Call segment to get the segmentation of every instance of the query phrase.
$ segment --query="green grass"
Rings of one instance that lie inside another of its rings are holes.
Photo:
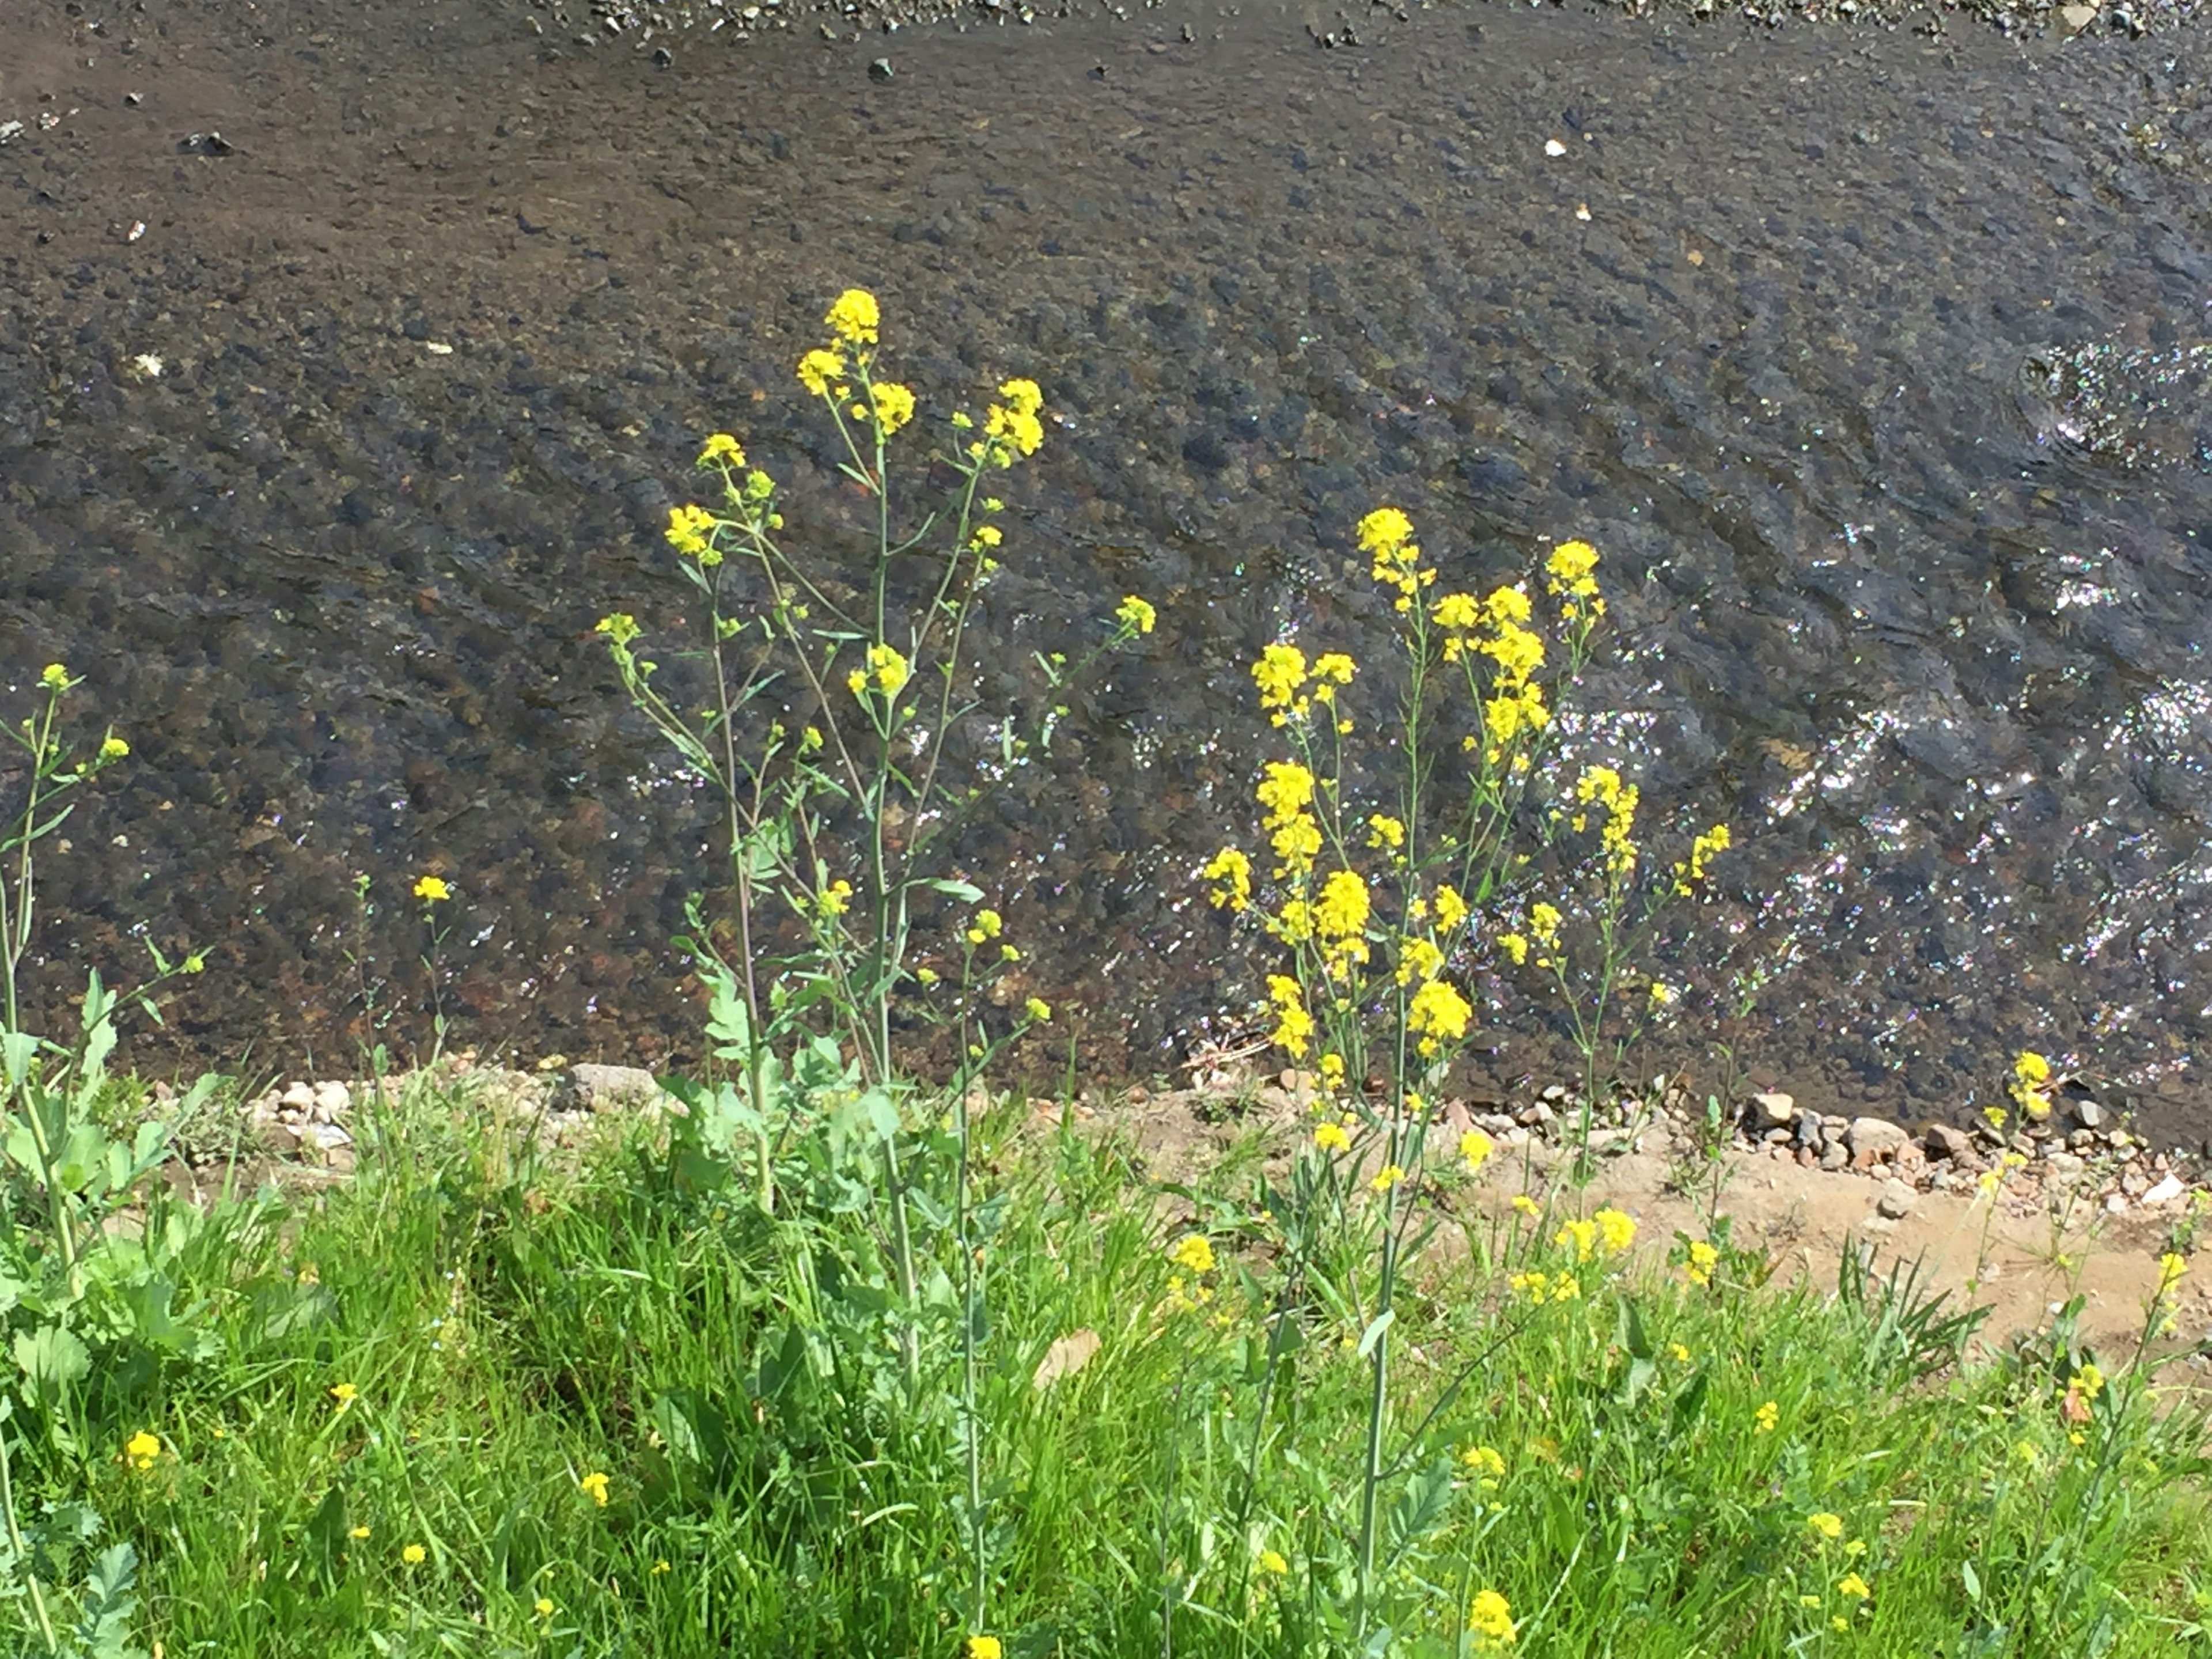
[[[384,1119],[362,1118],[358,1178],[314,1195],[243,1199],[193,1224],[157,1201],[148,1224],[187,1227],[173,1298],[190,1335],[155,1358],[118,1341],[75,1393],[13,1424],[16,1509],[88,1500],[106,1528],[48,1577],[75,1581],[93,1550],[119,1537],[141,1556],[137,1639],[169,1655],[941,1655],[958,1650],[972,1572],[951,1280],[927,1290],[916,1389],[892,1339],[877,1196],[833,1158],[795,1164],[770,1217],[702,1151],[638,1125],[580,1155],[539,1156],[465,1090],[422,1090]],[[1386,1504],[1407,1535],[1377,1607],[1401,1654],[1478,1652],[1459,1620],[1478,1590],[1506,1597],[1528,1655],[2162,1654],[2195,1642],[2208,1529],[2197,1483],[2200,1423],[2112,1354],[2086,1423],[2068,1422],[2063,1387],[2086,1358],[2059,1334],[1995,1364],[1960,1364],[1959,1330],[1898,1285],[1763,1288],[1756,1261],[1726,1246],[1705,1288],[1652,1254],[1574,1262],[1545,1223],[1474,1221],[1463,1190],[1437,1195],[1440,1237],[1399,1301]],[[1241,1191],[1206,1186],[1215,1269],[1194,1281],[1167,1260],[1188,1209],[1140,1178],[1116,1148],[1001,1121],[978,1162],[988,1316],[979,1384],[989,1625],[1011,1654],[1244,1656],[1356,1651],[1344,1626],[1369,1385],[1356,1308],[1331,1309],[1327,1271],[1286,1288],[1268,1224]],[[1088,1329],[1101,1340],[1088,1364],[1041,1388],[1032,1378],[1054,1340]],[[1510,1275],[1573,1271],[1580,1296],[1533,1304]],[[119,1454],[144,1429],[164,1448],[143,1472]],[[1272,1309],[1283,1357],[1260,1415]],[[1504,1466],[1493,1486],[1463,1455],[1480,1445]]]

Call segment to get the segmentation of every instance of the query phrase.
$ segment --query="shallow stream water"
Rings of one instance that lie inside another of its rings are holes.
[[[1031,374],[1057,416],[1044,452],[1012,482],[1006,574],[988,601],[986,687],[1035,696],[1015,667],[1136,591],[1160,606],[1160,631],[1076,702],[1069,729],[962,849],[1034,952],[1022,984],[1067,1006],[1097,1066],[1144,1074],[1236,1028],[1256,979],[1192,890],[1194,863],[1236,834],[1266,744],[1243,665],[1285,628],[1372,655],[1390,618],[1352,555],[1352,526],[1381,500],[1405,506],[1453,586],[1512,579],[1566,534],[1601,547],[1613,627],[1579,692],[1571,752],[1634,771],[1656,830],[1730,821],[1739,848],[1667,964],[1692,989],[1663,1054],[1713,1079],[1715,1036],[1751,1072],[1829,1109],[1947,1115],[1993,1094],[2020,1045],[2084,1070],[2172,1133],[2212,1129],[2198,1054],[2212,1029],[2212,728],[2208,130],[2200,36],[2015,41],[1471,6],[1360,19],[1358,46],[1319,47],[1335,15],[1255,3],[830,42],[794,33],[738,50],[686,39],[673,62],[530,33],[499,7],[204,3],[148,11],[46,8],[0,76],[0,658],[16,700],[50,657],[67,659],[135,745],[46,865],[44,996],[58,1008],[81,953],[118,957],[134,924],[215,947],[169,1040],[190,1055],[337,1069],[374,1030],[362,992],[419,1037],[421,943],[404,883],[437,869],[463,892],[447,950],[458,1033],[490,1051],[656,1059],[688,1054],[696,1013],[665,942],[702,872],[707,818],[651,758],[588,630],[611,608],[670,628],[684,607],[658,532],[704,431],[730,427],[792,488],[798,526],[848,534],[823,433],[788,371],[837,289],[863,282],[884,297],[890,354],[927,397]],[[1559,1074],[1563,1052],[1532,989],[1494,981],[1480,1081],[1503,1088]]]

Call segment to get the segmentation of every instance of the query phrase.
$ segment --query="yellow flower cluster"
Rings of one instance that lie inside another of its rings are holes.
[[[1632,1243],[1636,1230],[1635,1221],[1620,1210],[1603,1207],[1589,1218],[1565,1222],[1553,1241],[1563,1249],[1571,1249],[1577,1263],[1586,1262],[1593,1257],[1624,1253]]]
[[[835,337],[848,346],[873,345],[878,343],[879,310],[876,297],[867,289],[855,288],[844,290],[833,303],[823,319]]]
[[[1277,1021],[1273,1039],[1295,1058],[1303,1058],[1308,1051],[1314,1030],[1313,1019],[1304,1003],[1303,990],[1295,978],[1280,975],[1269,975],[1268,990]]]
[[[2033,1050],[2022,1050],[2014,1063],[2014,1079],[2008,1091],[2029,1121],[2040,1122],[2049,1116],[2052,1106],[2047,1089],[2051,1077],[2050,1064],[2045,1056]]]
[[[425,874],[418,878],[412,888],[412,896],[428,904],[434,904],[449,900],[453,896],[453,890],[448,883],[438,876]]]
[[[1608,873],[1616,879],[1626,879],[1633,873],[1639,853],[1633,840],[1634,818],[1641,798],[1638,786],[1624,783],[1614,768],[1593,765],[1583,771],[1577,783],[1574,799],[1585,809],[1595,806],[1606,818],[1601,831],[1601,854]],[[1571,822],[1578,832],[1587,827],[1587,810],[1575,813]]]
[[[1115,612],[1116,622],[1124,631],[1132,635],[1148,635],[1154,631],[1157,617],[1155,608],[1148,602],[1135,595],[1124,596]]]
[[[735,468],[745,467],[746,459],[741,446],[733,434],[718,432],[708,435],[696,464],[702,467],[717,465]]]
[[[128,1438],[124,1446],[124,1461],[133,1472],[142,1474],[150,1470],[160,1456],[162,1448],[160,1439],[149,1431],[140,1430]]]
[[[1470,1174],[1479,1172],[1494,1152],[1495,1144],[1489,1135],[1479,1128],[1471,1128],[1462,1133],[1458,1141],[1458,1151]]]
[[[854,668],[847,677],[848,690],[856,696],[866,696],[872,688],[887,697],[894,697],[910,678],[912,668],[907,658],[887,642],[870,645],[866,654],[866,668]]]
[[[721,563],[723,556],[712,539],[720,525],[714,514],[694,503],[671,508],[668,524],[664,532],[665,541],[682,556],[696,558],[703,568],[713,568]]]
[[[1423,984],[1408,1001],[1406,1018],[1407,1030],[1416,1036],[1418,1051],[1425,1057],[1435,1055],[1444,1041],[1456,1041],[1465,1036],[1474,1012],[1465,997],[1447,981],[1434,978]]]
[[[1352,966],[1364,964],[1370,957],[1364,933],[1370,914],[1370,898],[1364,879],[1351,870],[1339,869],[1327,878],[1311,909],[1312,928],[1322,945],[1325,970],[1333,977],[1347,974]]]
[[[1582,1288],[1578,1279],[1571,1273],[1561,1273],[1555,1276],[1541,1271],[1532,1270],[1511,1274],[1507,1282],[1512,1292],[1534,1304],[1575,1300],[1581,1297]]]
[[[1263,778],[1255,788],[1255,797],[1267,813],[1262,822],[1279,863],[1276,877],[1300,877],[1310,870],[1322,843],[1321,829],[1310,810],[1315,796],[1316,783],[1310,769],[1297,763],[1270,762],[1265,767]]]
[[[1169,1251],[1169,1260],[1193,1274],[1203,1274],[1212,1271],[1216,1264],[1216,1259],[1209,1240],[1202,1234],[1193,1232],[1183,1236]]]
[[[1241,850],[1226,847],[1217,853],[1202,869],[1203,878],[1213,884],[1208,896],[1213,908],[1228,909],[1233,914],[1249,908],[1252,887],[1250,860]]]
[[[1473,1598],[1467,1619],[1467,1632],[1474,1638],[1476,1652],[1494,1652],[1512,1645],[1516,1641],[1516,1632],[1507,1599],[1497,1590],[1486,1589]]]
[[[1533,735],[1549,723],[1549,711],[1534,677],[1546,659],[1542,639],[1527,626],[1533,611],[1526,592],[1519,586],[1500,586],[1480,601],[1464,592],[1444,595],[1434,605],[1431,617],[1443,631],[1442,654],[1445,663],[1459,663],[1471,655],[1489,659],[1493,667],[1486,694],[1481,694],[1482,738],[1467,739],[1468,749],[1481,747],[1486,763],[1494,766],[1505,760],[1524,734]],[[1513,755],[1516,769],[1526,769],[1526,757]]]
[[[993,404],[988,410],[984,428],[986,440],[970,445],[970,455],[1001,466],[1010,466],[1016,456],[1031,456],[1042,443],[1042,392],[1035,380],[1016,377],[1002,382],[998,389],[1005,404]]]
[[[1730,832],[1726,823],[1717,823],[1710,830],[1694,837],[1689,860],[1674,866],[1674,891],[1677,896],[1688,896],[1696,884],[1705,878],[1709,860],[1717,854],[1729,849],[1732,843]]]
[[[1559,601],[1563,619],[1572,628],[1585,617],[1596,618],[1605,615],[1605,605],[1593,574],[1599,559],[1596,550],[1589,543],[1577,539],[1557,544],[1547,561],[1547,591]]]
[[[916,406],[915,396],[908,387],[896,382],[880,382],[868,387],[870,402],[865,404],[855,402],[849,410],[855,420],[872,421],[887,439],[912,420]]]
[[[1401,509],[1385,506],[1368,514],[1359,523],[1357,532],[1359,547],[1372,556],[1372,579],[1396,591],[1395,608],[1401,612],[1409,611],[1422,589],[1435,584],[1437,571],[1419,566],[1421,550],[1413,540],[1413,523]]]
[[[1687,1247],[1685,1271],[1687,1277],[1694,1283],[1702,1286],[1710,1285],[1713,1272],[1718,1261],[1718,1253],[1716,1247],[1705,1239],[1691,1242]]]

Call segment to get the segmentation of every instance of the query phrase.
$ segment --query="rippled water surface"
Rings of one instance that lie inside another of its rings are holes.
[[[501,10],[391,4],[263,12],[215,3],[102,25],[49,11],[0,82],[0,118],[69,112],[0,148],[0,640],[17,693],[51,655],[88,672],[137,749],[49,866],[47,944],[117,954],[133,921],[217,947],[175,1036],[197,1053],[289,1063],[362,1038],[363,983],[418,1030],[407,876],[441,869],[465,893],[450,950],[465,1033],[521,1054],[682,1054],[693,1007],[664,943],[701,871],[706,819],[653,765],[587,632],[615,605],[670,627],[683,611],[657,533],[703,430],[732,426],[794,490],[794,524],[850,547],[849,509],[789,368],[838,287],[876,286],[905,377],[929,392],[1032,374],[1060,418],[1036,466],[1015,480],[1006,580],[990,593],[985,687],[1035,698],[1018,665],[1132,590],[1160,605],[1160,632],[1078,702],[1070,738],[1025,771],[963,852],[1039,953],[1025,986],[1086,1009],[1101,1063],[1146,1072],[1233,1021],[1254,981],[1189,886],[1194,861],[1234,832],[1264,744],[1242,665],[1283,628],[1371,654],[1389,619],[1351,554],[1351,526],[1382,499],[1407,507],[1452,585],[1509,579],[1565,533],[1601,547],[1616,628],[1582,689],[1573,752],[1633,769],[1656,825],[1736,824],[1720,896],[1669,948],[1692,987],[1678,1055],[1711,1073],[1703,1034],[1829,1109],[1936,1115],[1989,1095],[2023,1042],[2116,1082],[2171,1129],[2205,1130],[2212,698],[2203,649],[2212,581],[2203,62],[2195,37],[2069,44],[1673,23],[1484,6],[1361,21],[1359,47],[1316,47],[1332,17],[1252,4],[834,44],[793,36],[732,51],[686,40],[665,71],[638,52],[548,46]],[[1539,1006],[1502,981],[1484,1077],[1506,1085],[1559,1064]],[[354,872],[371,873],[381,908],[356,925]]]

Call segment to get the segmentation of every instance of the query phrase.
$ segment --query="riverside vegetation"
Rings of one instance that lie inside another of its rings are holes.
[[[1584,1053],[1583,1132],[1647,1021],[1679,1016],[1675,991],[1644,964],[1660,907],[1697,904],[1730,839],[1717,824],[1654,853],[1632,781],[1560,759],[1554,714],[1603,627],[1597,550],[1564,541],[1523,584],[1443,592],[1403,514],[1377,507],[1358,540],[1402,623],[1389,663],[1279,639],[1252,670],[1279,752],[1256,757],[1255,842],[1212,857],[1194,882],[1273,954],[1267,1032],[1310,1075],[1315,1110],[1295,1146],[1173,1188],[1148,1178],[1130,1146],[992,1095],[993,1065],[1054,1011],[1013,989],[1022,918],[946,865],[952,833],[1051,734],[1063,690],[1091,661],[1038,660],[1030,708],[977,708],[961,643],[1006,544],[994,480],[1044,442],[1043,392],[1024,379],[938,425],[936,505],[909,513],[891,465],[922,400],[884,373],[875,300],[849,290],[801,363],[873,521],[875,557],[857,576],[787,544],[775,481],[722,433],[699,456],[710,503],[677,508],[666,538],[697,599],[696,638],[659,648],[626,613],[599,626],[635,707],[717,807],[718,871],[682,942],[705,989],[708,1067],[667,1084],[678,1109],[609,1121],[584,1149],[557,1152],[449,1070],[374,1089],[357,1115],[355,1177],[306,1198],[235,1179],[198,1204],[161,1179],[173,1126],[218,1085],[141,1122],[105,1066],[124,1010],[153,1017],[187,953],[123,999],[92,976],[72,1040],[22,1030],[15,984],[31,937],[38,852],[81,786],[129,753],[112,732],[80,759],[64,717],[76,680],[50,666],[27,720],[0,916],[7,1006],[0,1299],[15,1367],[0,1401],[0,1589],[18,1651],[78,1655],[805,1655],[2145,1654],[2205,1639],[2203,1418],[2161,1342],[2188,1261],[2171,1255],[2129,1352],[2091,1353],[2069,1309],[1990,1360],[1967,1358],[1976,1317],[1850,1259],[1833,1287],[1782,1283],[1719,1215],[1667,1242],[1581,1197],[1584,1159],[1489,1206],[1474,1192],[1504,1158],[1480,1131],[1443,1132],[1434,1103],[1491,975],[1536,975]],[[925,1085],[898,1059],[924,1023],[942,1027],[951,1074]],[[1132,647],[1158,617],[1139,594],[1097,625],[1098,653]],[[464,879],[424,874],[428,975]],[[2031,1113],[2043,1079],[2023,1060],[2014,1098]]]

